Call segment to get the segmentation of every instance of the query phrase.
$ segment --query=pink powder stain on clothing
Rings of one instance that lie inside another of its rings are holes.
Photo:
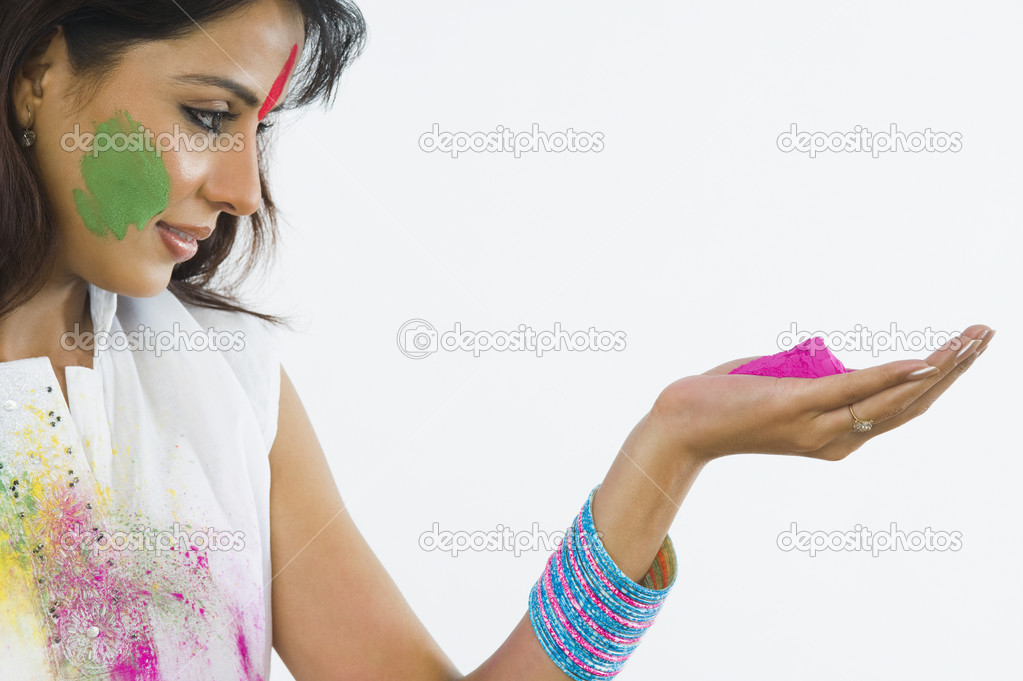
[[[156,652],[148,642],[139,642],[133,646],[128,654],[119,658],[110,669],[110,675],[111,681],[161,681],[158,671],[158,664]]]
[[[759,358],[734,369],[728,374],[736,374],[783,377],[815,378],[850,372],[830,351],[819,336],[815,336],[800,343],[787,351]]]
[[[18,554],[27,556],[25,568],[37,579],[43,615],[48,624],[51,644],[56,645],[70,667],[92,673],[102,667],[115,681],[161,681],[157,649],[152,634],[149,606],[155,606],[161,622],[182,624],[181,637],[190,639],[196,648],[205,648],[205,636],[184,624],[190,619],[207,619],[206,609],[201,607],[212,579],[206,554],[189,545],[190,551],[168,551],[168,561],[148,560],[151,552],[113,550],[106,524],[106,514],[101,514],[84,488],[72,488],[51,470],[39,479],[24,484],[33,491],[33,511],[24,518],[25,537],[19,541]],[[99,633],[93,638],[82,637],[82,626],[95,626]]]
[[[35,474],[18,474],[24,511],[12,525],[13,531],[4,536],[4,552],[18,558],[3,565],[10,575],[0,574],[0,586],[13,577],[36,584],[38,610],[55,663],[90,676],[101,673],[116,681],[170,681],[160,674],[154,622],[164,623],[164,630],[180,626],[179,644],[199,649],[208,648],[211,616],[215,621],[220,604],[206,552],[189,545],[189,552],[172,547],[163,560],[150,560],[152,550],[119,550],[109,531],[130,527],[126,517],[109,502],[101,503],[102,494],[85,480],[80,483],[63,459],[44,462],[44,469]],[[263,680],[254,670],[245,638],[239,628],[237,642],[247,679]]]
[[[245,679],[251,679],[254,681],[263,681],[262,677],[258,674],[253,675],[251,661],[244,633],[240,625],[236,619],[235,623],[236,629],[236,642],[241,662],[242,669]]]
[[[209,568],[207,556],[203,554],[198,552],[198,548],[190,544],[189,549],[194,552],[196,552],[196,558],[197,568],[200,570],[204,570],[208,572]],[[186,557],[190,555],[188,552],[185,552]]]
[[[36,512],[26,523],[26,528],[34,538],[37,559],[36,573],[53,643],[60,642],[62,652],[68,663],[79,669],[90,669],[105,662],[118,679],[126,681],[158,681],[156,651],[147,634],[149,619],[138,590],[124,570],[120,552],[111,551],[99,517],[86,501],[88,497],[54,480],[44,480],[37,492]],[[99,631],[95,639],[85,643],[81,636],[82,623],[89,623]],[[130,634],[137,637],[137,641],[126,642]]]

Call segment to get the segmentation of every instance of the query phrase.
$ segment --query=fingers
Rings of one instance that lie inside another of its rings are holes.
[[[817,418],[815,422],[829,432],[839,433],[852,431],[853,419],[848,407],[850,403],[858,419],[874,421],[870,436],[880,434],[922,413],[970,366],[978,351],[989,343],[993,335],[986,326],[969,327],[961,338],[953,339],[927,359],[939,370],[935,376],[895,384],[877,393],[835,408]],[[907,414],[904,419],[899,420],[902,414]],[[893,422],[890,426],[884,427],[889,421]]]
[[[864,406],[863,401],[892,387],[902,385],[903,389],[895,392],[893,400],[907,405],[928,389],[954,365],[956,356],[964,347],[964,343],[985,333],[990,328],[983,325],[975,325],[968,328],[961,336],[952,339],[928,357],[926,362],[915,360],[898,361],[849,373],[815,379],[807,392],[810,399],[818,404],[819,414],[852,404],[858,416],[866,421],[874,416],[860,414],[858,407]],[[873,406],[877,411],[865,413],[886,417],[892,414],[875,400]],[[912,373],[935,365],[939,369],[922,378],[912,377]]]
[[[996,332],[992,330],[972,353],[965,357],[949,372],[939,380],[929,389],[899,413],[875,425],[871,432],[873,434],[880,434],[893,429],[925,413],[936,400],[961,376],[968,370],[990,343]]]
[[[981,339],[989,342],[988,336],[992,336],[990,327],[978,324],[979,325],[973,325],[964,330],[959,338],[952,339],[944,346],[925,359],[928,363],[937,365],[948,352],[957,353],[961,350],[973,339]]]
[[[867,397],[853,404],[853,410],[861,420],[873,420],[875,425],[898,415],[938,383],[957,370],[963,360],[975,353],[982,343],[981,339],[990,329],[981,326],[968,329],[962,336],[952,339],[940,349],[928,357],[929,362],[940,370],[935,376],[901,384],[878,394]]]
[[[892,387],[911,381],[918,382],[919,378],[915,379],[910,375],[915,372],[929,370],[931,366],[921,360],[902,360],[847,373],[811,379],[808,383],[798,408],[821,415],[840,407],[852,404]]]

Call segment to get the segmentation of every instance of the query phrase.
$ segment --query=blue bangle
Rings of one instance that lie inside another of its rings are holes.
[[[548,559],[544,572],[530,592],[529,607],[531,624],[541,646],[554,663],[571,678],[584,681],[612,678],[617,675],[638,644],[642,635],[655,619],[676,578],[677,562],[672,542],[666,537],[649,571],[640,585],[628,578],[611,559],[597,533],[592,516],[592,502],[599,485],[591,491],[587,501],[568,530],[560,546]]]

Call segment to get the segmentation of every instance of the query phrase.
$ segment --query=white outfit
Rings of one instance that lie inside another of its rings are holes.
[[[251,316],[184,305],[167,290],[151,298],[129,298],[89,285],[89,301],[96,340],[93,368],[67,367],[67,405],[47,356],[0,363],[0,628],[0,677],[36,681],[79,679],[158,681],[205,679],[268,680],[272,637],[271,629],[268,454],[275,437],[280,388],[279,330]],[[123,345],[132,337],[165,349],[176,331],[179,340],[172,350]],[[195,344],[216,334],[215,349],[195,349]]]

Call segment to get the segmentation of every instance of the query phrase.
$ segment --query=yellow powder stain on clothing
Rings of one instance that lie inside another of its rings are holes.
[[[34,587],[31,561],[12,550],[10,543],[11,537],[4,531],[0,536],[0,613],[4,613],[0,626],[0,650],[11,651],[21,655],[23,651],[45,650],[45,634],[42,630],[37,617],[31,614],[36,612],[38,600]],[[39,668],[46,668],[47,662],[42,660],[44,666]]]
[[[48,485],[43,484],[37,477],[33,477],[28,483],[29,490],[29,495],[34,499],[38,500],[43,498],[48,487]]]
[[[26,575],[31,575],[30,561],[26,560],[25,555],[20,555],[11,548],[12,537],[7,532],[0,532],[0,604],[4,603],[16,591],[12,584]]]
[[[10,573],[5,569],[0,590],[0,612],[6,613],[0,624],[0,650],[12,651],[17,656],[38,657],[34,668],[47,669],[49,664],[44,655],[46,648],[46,636],[35,613],[38,606],[37,598],[32,591],[32,579],[30,575]],[[23,669],[32,660],[26,659],[17,659]],[[14,615],[21,612],[21,616]]]
[[[12,612],[10,608],[6,607],[8,603],[20,603],[23,596],[27,596],[30,592],[32,581],[31,564],[19,559],[11,550],[0,551],[0,607],[0,611],[7,612]],[[13,612],[18,611],[16,607]]]
[[[100,487],[98,484],[94,486],[95,492],[95,498],[98,506],[103,509],[110,509],[112,502],[112,490],[108,487]]]

